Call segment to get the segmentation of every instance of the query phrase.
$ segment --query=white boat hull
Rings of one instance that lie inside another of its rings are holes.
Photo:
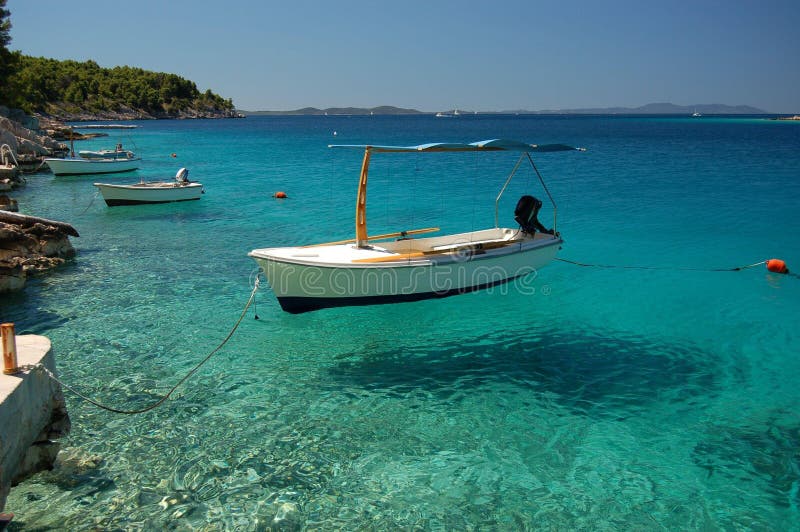
[[[56,158],[48,158],[44,160],[50,168],[54,175],[75,175],[98,174],[114,173],[131,171],[138,168],[141,160],[138,156],[133,158],[117,159],[93,159],[71,158],[60,159]]]
[[[501,228],[449,236],[383,243],[367,248],[358,248],[352,244],[287,248],[270,248],[251,251],[249,255],[254,258],[262,269],[283,310],[292,313],[299,313],[331,307],[393,303],[445,297],[493,287],[531,274],[554,259],[562,241],[559,237],[544,234],[519,238],[519,231]]]
[[[111,207],[116,206],[164,203],[195,200],[199,200],[204,190],[200,183],[177,184],[173,182],[161,182],[141,183],[130,185],[121,185],[94,183],[102,195],[107,205]]]

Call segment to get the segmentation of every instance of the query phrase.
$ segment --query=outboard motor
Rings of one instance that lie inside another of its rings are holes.
[[[554,234],[554,230],[545,228],[538,220],[538,213],[542,206],[542,202],[538,199],[529,195],[525,195],[520,198],[514,211],[515,219],[523,232],[532,235],[537,231],[548,234]]]
[[[188,183],[189,181],[188,177],[189,175],[189,171],[185,168],[180,168],[175,176],[175,180],[179,183]]]

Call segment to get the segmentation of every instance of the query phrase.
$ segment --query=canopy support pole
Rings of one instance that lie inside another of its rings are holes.
[[[496,198],[495,205],[495,228],[499,228],[499,215],[498,211],[499,207],[499,201],[506,189],[522,162],[525,157],[521,155],[517,162],[503,186]]]
[[[355,239],[356,245],[359,248],[368,246],[368,240],[366,222],[366,200],[368,173],[370,159],[371,147],[367,145],[365,152],[360,175],[357,197],[356,214],[356,235]]]
[[[554,209],[553,214],[553,233],[557,235],[557,208],[556,204],[545,183],[541,175],[528,152],[525,153],[530,163],[536,174]]]

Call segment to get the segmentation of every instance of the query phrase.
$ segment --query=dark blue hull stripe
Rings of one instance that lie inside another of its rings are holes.
[[[198,200],[201,198],[190,198],[178,200],[158,201],[149,201],[131,200],[117,199],[105,200],[106,204],[111,207],[114,206],[124,206],[128,205],[149,204],[156,204],[177,202],[184,201]]]
[[[347,306],[360,306],[419,301],[429,299],[441,298],[468,293],[504,284],[512,281],[519,277],[527,275],[527,273],[506,279],[494,281],[473,286],[458,288],[436,292],[371,296],[345,297],[279,297],[278,301],[282,309],[289,313],[296,314],[328,308]]]

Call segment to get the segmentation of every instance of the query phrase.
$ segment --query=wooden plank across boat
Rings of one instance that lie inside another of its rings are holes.
[[[283,310],[293,314],[331,307],[414,301],[466,293],[499,285],[527,275],[552,261],[563,241],[556,229],[556,206],[530,154],[535,153],[583,150],[564,145],[535,145],[505,140],[489,140],[468,144],[439,143],[416,146],[335,146],[364,148],[356,202],[355,238],[306,246],[254,249],[249,253],[263,270]],[[495,227],[470,232],[419,238],[415,235],[437,232],[439,228],[425,228],[371,236],[367,234],[366,197],[370,157],[375,153],[402,152],[416,153],[445,152],[486,152],[490,151],[516,151],[522,154],[495,199]],[[527,194],[520,199],[514,214],[520,227],[499,227],[498,204],[511,179],[525,159],[529,161],[553,207],[553,227],[547,230],[537,219],[542,202]]]

